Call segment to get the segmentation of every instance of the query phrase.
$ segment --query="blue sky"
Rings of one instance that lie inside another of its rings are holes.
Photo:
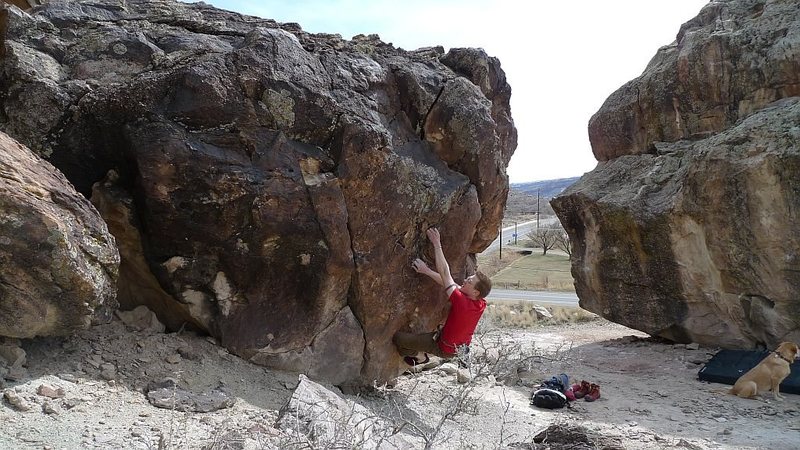
[[[611,93],[626,82],[638,76],[659,48],[672,42],[682,24],[697,15],[707,0],[583,0],[540,2],[516,0],[405,0],[401,2],[384,0],[205,0],[217,7],[283,22],[297,22],[307,32],[339,33],[347,40],[357,34],[379,34],[382,40],[408,50],[427,46],[442,45],[446,50],[453,47],[479,47],[500,60],[512,88],[511,109],[519,135],[519,144],[507,170],[512,183],[578,176],[593,169],[596,163],[592,154],[587,132],[588,121]]]

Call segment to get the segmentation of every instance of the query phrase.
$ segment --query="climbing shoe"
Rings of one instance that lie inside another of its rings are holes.
[[[591,383],[589,392],[584,395],[584,397],[585,401],[592,402],[600,398],[600,394],[599,385],[595,384],[596,383]]]
[[[583,398],[591,390],[591,386],[589,382],[582,380],[580,384],[573,384],[571,388],[573,392],[575,397],[578,399]]]
[[[424,357],[423,359],[413,356],[406,356],[403,358],[405,363],[410,366],[414,366],[428,363],[430,359],[427,353],[423,353]]]

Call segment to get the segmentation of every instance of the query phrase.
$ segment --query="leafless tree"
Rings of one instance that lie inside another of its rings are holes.
[[[558,235],[556,239],[556,247],[561,250],[565,252],[571,258],[571,241],[569,236],[567,232],[562,229]]]
[[[557,242],[557,238],[561,232],[560,227],[549,227],[545,228],[539,228],[532,231],[528,234],[528,238],[532,240],[535,246],[542,248],[543,256],[547,254],[547,252],[555,246]]]

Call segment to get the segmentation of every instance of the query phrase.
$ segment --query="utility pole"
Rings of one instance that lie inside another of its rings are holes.
[[[536,223],[537,230],[539,227],[540,207],[540,189],[537,189],[537,203],[536,218],[537,224]]]
[[[499,259],[502,259],[502,244],[503,240],[502,231],[503,227],[502,222],[501,220],[500,229],[500,238],[499,245],[500,243],[499,250]]]

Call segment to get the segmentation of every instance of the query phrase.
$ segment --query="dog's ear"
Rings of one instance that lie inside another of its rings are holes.
[[[791,342],[781,342],[777,347],[775,350],[776,353],[781,354],[790,353],[794,351],[793,347],[795,344]]]

